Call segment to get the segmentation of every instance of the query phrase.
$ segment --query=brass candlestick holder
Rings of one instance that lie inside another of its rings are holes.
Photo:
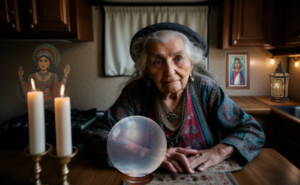
[[[48,143],[46,143],[46,151],[42,153],[36,154],[30,154],[29,151],[29,147],[27,147],[23,150],[23,154],[28,157],[30,157],[33,164],[32,169],[32,173],[34,178],[33,180],[33,184],[36,185],[42,185],[42,183],[40,179],[40,174],[42,170],[42,167],[40,166],[40,162],[43,156],[47,155],[52,149],[52,145]]]
[[[68,166],[67,166],[68,164],[74,156],[78,153],[78,149],[77,148],[73,146],[72,148],[73,152],[71,155],[65,156],[57,156],[56,149],[56,148],[51,151],[50,154],[51,157],[58,159],[59,164],[60,166],[58,170],[58,173],[60,181],[59,185],[70,185],[70,184],[67,179],[67,176],[69,172]]]

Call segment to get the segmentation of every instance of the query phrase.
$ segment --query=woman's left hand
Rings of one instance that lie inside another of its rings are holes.
[[[190,149],[189,147],[185,148],[177,147],[175,148],[168,148],[163,161],[160,166],[161,167],[166,169],[172,172],[173,173],[182,173],[185,171],[189,173],[194,173],[194,170],[190,168],[190,165],[187,157],[191,155],[195,155],[197,154],[197,150]]]
[[[68,75],[70,71],[70,65],[68,63],[64,69],[64,76],[68,76]]]
[[[203,171],[207,169],[209,167],[214,166],[218,164],[224,160],[236,154],[236,149],[232,146],[223,144],[219,144],[209,149],[203,150],[199,150],[197,154],[192,156],[188,158],[188,160],[190,164],[190,168],[193,169],[197,168],[198,171]]]

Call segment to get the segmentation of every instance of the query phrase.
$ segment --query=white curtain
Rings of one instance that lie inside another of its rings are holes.
[[[132,38],[137,31],[149,25],[162,22],[172,22],[184,25],[190,28],[201,35],[207,43],[207,36],[208,26],[207,22],[208,10],[208,6],[184,6],[180,7],[172,6],[168,7],[164,6],[161,7],[157,6],[138,7],[104,6],[105,14],[105,39],[104,50],[105,59],[104,63],[105,71],[105,75],[108,76],[132,75],[134,71],[134,63],[130,56],[129,47]]]

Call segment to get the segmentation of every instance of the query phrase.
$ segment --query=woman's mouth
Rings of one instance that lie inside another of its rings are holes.
[[[165,83],[174,83],[180,80],[169,80],[164,82]]]

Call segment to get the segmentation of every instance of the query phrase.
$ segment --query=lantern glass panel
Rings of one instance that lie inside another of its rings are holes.
[[[288,88],[289,82],[289,78],[286,78],[285,92],[285,97],[288,97]]]
[[[271,77],[271,96],[280,98],[283,97],[284,97],[284,78],[279,78]]]

